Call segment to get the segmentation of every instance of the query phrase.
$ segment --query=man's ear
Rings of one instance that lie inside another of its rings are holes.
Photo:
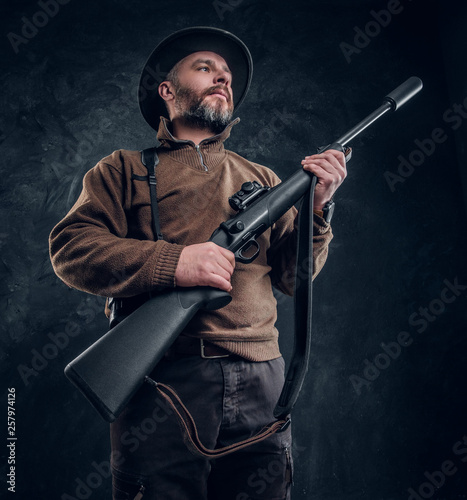
[[[159,94],[166,102],[174,99],[173,87],[172,83],[168,81],[165,81],[160,84],[158,88]]]

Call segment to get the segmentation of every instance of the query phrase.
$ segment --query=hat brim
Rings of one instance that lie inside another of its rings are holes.
[[[142,71],[138,91],[138,99],[141,112],[144,118],[151,127],[157,131],[161,116],[169,117],[167,111],[164,100],[159,96],[158,87],[165,79],[170,70],[181,60],[192,53],[200,51],[208,51],[216,53],[225,59],[232,73],[232,86],[234,105],[235,110],[242,103],[248,91],[251,82],[253,70],[253,64],[250,52],[244,43],[237,37],[228,31],[211,27],[192,27],[177,31],[160,42],[150,55]]]

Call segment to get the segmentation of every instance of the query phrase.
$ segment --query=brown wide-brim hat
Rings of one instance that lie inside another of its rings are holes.
[[[138,92],[139,105],[143,116],[149,125],[156,130],[159,128],[160,116],[168,117],[165,101],[159,96],[158,88],[161,82],[165,81],[168,73],[180,60],[195,52],[202,51],[214,52],[224,58],[232,73],[232,84],[234,107],[238,108],[246,96],[251,82],[253,70],[253,63],[251,55],[246,45],[236,36],[226,30],[210,27],[190,27],[173,33],[159,43],[151,54],[144,67],[141,75]]]

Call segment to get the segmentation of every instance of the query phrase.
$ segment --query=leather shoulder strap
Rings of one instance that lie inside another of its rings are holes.
[[[312,284],[313,269],[308,266],[308,272],[303,280],[296,277],[294,294],[295,308],[295,338],[293,354],[279,400],[274,410],[274,416],[277,420],[267,425],[255,435],[249,438],[218,449],[210,449],[205,447],[200,440],[194,419],[177,394],[171,387],[158,383],[146,376],[144,380],[155,388],[171,407],[179,421],[186,445],[194,453],[209,459],[219,458],[263,440],[275,433],[284,431],[289,425],[291,421],[290,413],[297,400],[307,372],[311,343]],[[299,214],[299,226],[296,271],[300,268],[300,264],[309,259],[313,246],[313,204],[314,194],[317,178],[313,176],[310,190],[303,199]]]
[[[284,431],[289,426],[291,421],[290,417],[275,421],[265,426],[256,434],[249,438],[220,448],[210,449],[204,446],[199,437],[198,431],[194,420],[190,412],[182,402],[179,396],[171,387],[164,384],[156,382],[146,375],[145,381],[156,388],[159,394],[174,411],[183,434],[185,443],[189,450],[196,455],[209,459],[213,459],[220,458],[251,445],[261,442],[273,434]]]
[[[313,176],[310,189],[304,196],[299,212],[299,224],[297,242],[296,272],[295,279],[294,300],[295,322],[295,335],[293,353],[280,397],[274,411],[274,416],[279,419],[283,418],[289,415],[297,400],[307,372],[311,348],[312,308],[312,284],[313,266],[307,266],[306,275],[298,278],[297,273],[310,258],[312,262],[313,241],[313,211],[314,191],[317,180],[316,176]]]
[[[160,225],[156,186],[157,184],[155,173],[155,168],[159,162],[159,158],[157,154],[157,148],[149,148],[141,151],[141,161],[148,171],[148,180],[150,192],[152,216],[152,227],[156,240],[162,240],[163,236],[161,230]]]

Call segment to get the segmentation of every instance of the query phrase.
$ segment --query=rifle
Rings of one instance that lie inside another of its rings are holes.
[[[225,306],[232,300],[229,293],[210,287],[199,287],[183,288],[179,287],[156,294],[110,330],[66,366],[65,374],[84,395],[104,419],[110,422],[115,420],[198,310],[215,310]],[[230,205],[240,213],[219,225],[209,240],[233,252],[237,261],[248,264],[258,256],[259,248],[256,238],[272,225],[308,192],[313,189],[317,178],[301,168],[275,187],[260,186],[257,182],[245,183],[240,191],[229,199]],[[411,77],[385,97],[382,105],[333,143],[319,149],[319,153],[333,148],[344,152],[348,142],[386,113],[398,109],[422,89],[422,81],[416,77]],[[275,415],[283,416],[291,409],[298,395],[307,368],[307,360],[296,348],[287,374],[286,381]]]

